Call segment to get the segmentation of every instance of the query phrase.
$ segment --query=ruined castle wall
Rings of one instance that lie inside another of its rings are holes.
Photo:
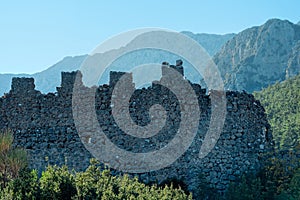
[[[38,91],[34,90],[34,80],[31,78],[13,78],[12,83],[12,88],[10,92],[1,98],[1,114],[0,123],[3,129],[11,129],[14,133],[14,145],[18,147],[22,147],[29,151],[29,163],[30,167],[42,170],[49,164],[54,164],[61,165],[66,163],[71,167],[77,170],[83,170],[88,166],[91,155],[84,147],[76,131],[74,124],[72,114],[71,97],[72,80],[64,79],[63,87],[58,88],[59,92],[55,94],[51,93],[47,94],[42,94]],[[70,76],[75,74],[63,73],[63,76]]]
[[[209,126],[211,111],[211,98],[200,85],[191,84],[198,98],[201,114],[197,135],[189,149],[176,161],[171,165],[163,169],[146,173],[138,174],[139,178],[146,183],[159,182],[173,178],[182,179],[188,186],[190,190],[195,192],[200,182],[200,174],[204,176],[212,186],[221,191],[227,188],[229,181],[234,180],[245,172],[256,172],[260,167],[262,154],[273,150],[272,137],[263,107],[254,99],[253,95],[242,92],[226,92],[227,108],[225,123],[221,136],[213,150],[203,159],[199,159],[199,151]],[[62,82],[56,93],[42,94],[34,89],[34,80],[30,78],[13,78],[11,91],[0,99],[0,129],[11,129],[15,135],[14,145],[25,148],[29,154],[29,164],[31,168],[43,169],[49,164],[66,165],[77,170],[83,170],[87,167],[92,156],[90,152],[86,150],[78,135],[72,114],[72,93],[76,72],[62,74]],[[147,152],[158,149],[166,145],[173,137],[177,130],[180,123],[180,112],[179,105],[175,95],[166,88],[155,84],[148,88],[137,89],[132,96],[129,108],[131,117],[136,124],[143,126],[149,124],[149,108],[155,104],[161,104],[168,112],[166,124],[158,134],[148,139],[135,138],[126,134],[117,126],[111,113],[111,96],[114,85],[123,73],[112,73],[109,85],[102,85],[97,88],[95,95],[95,107],[99,124],[107,136],[115,145],[128,151],[139,152]]]

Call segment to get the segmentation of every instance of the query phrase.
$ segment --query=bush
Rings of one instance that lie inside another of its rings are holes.
[[[38,175],[36,170],[32,170],[31,172],[28,168],[21,170],[18,178],[12,181],[13,199],[24,200],[30,200],[39,199],[39,190]]]
[[[288,160],[286,156],[284,159],[276,158],[272,158],[267,161],[264,167],[258,174],[254,175],[244,175],[239,181],[230,184],[229,188],[226,195],[227,199],[255,199],[257,200],[262,199],[293,200],[300,199],[300,168],[296,168],[299,164],[299,159],[291,154]]]
[[[290,184],[291,181],[299,165],[299,160],[292,152],[288,151],[285,153],[287,154],[282,156],[282,158],[275,157],[268,160],[264,168],[258,175],[261,178],[264,190],[264,194],[267,196],[272,196],[272,192],[274,196],[279,195],[284,192],[288,190],[289,190]]]
[[[117,199],[115,200],[122,199],[163,199],[167,200],[172,199],[180,200],[187,199],[192,199],[192,195],[188,195],[180,188],[174,188],[172,183],[170,186],[160,187],[156,185],[148,186],[139,182],[137,178],[131,178],[127,175],[119,176],[112,176],[109,170],[101,170],[97,162],[93,159],[90,166],[83,172],[79,172],[69,171],[67,167],[48,166],[46,170],[42,174],[39,179],[36,171],[22,170],[19,177],[9,182],[3,190],[0,190],[0,198],[3,199],[51,199],[55,200],[66,199],[78,200],[101,199],[105,200]]]
[[[168,179],[164,181],[160,184],[159,185],[160,187],[164,187],[166,186],[171,187],[176,189],[180,189],[184,191],[187,194],[189,194],[188,188],[188,184],[187,186],[183,179],[179,179],[175,177],[172,178]]]
[[[14,196],[11,184],[6,184],[8,185],[4,188],[1,188],[0,190],[0,194],[1,200],[10,200],[15,199]]]
[[[291,192],[290,192],[292,197],[296,199],[300,199],[300,168],[299,168],[294,175],[291,181],[290,186],[289,188]]]
[[[198,197],[199,199],[204,200],[217,200],[221,198],[221,194],[218,192],[216,188],[212,187],[210,183],[207,180],[203,174],[200,174],[198,177],[199,186],[198,184],[197,189],[194,193],[194,195]]]
[[[0,133],[0,189],[4,189],[11,180],[18,177],[19,172],[21,169],[26,167],[27,163],[27,158],[26,151],[22,149],[12,147],[13,141],[13,135],[10,131],[6,131],[2,133]]]
[[[47,171],[42,172],[42,175],[39,181],[41,199],[52,199],[63,200],[61,199],[70,200],[76,193],[76,189],[74,175],[67,170],[69,169],[65,166],[61,167],[53,166],[48,166],[46,170]]]
[[[252,175],[247,175],[249,176],[243,175],[245,176],[242,176],[241,180],[234,183],[231,183],[230,185],[226,196],[228,200],[254,200],[252,199],[259,200],[264,199],[263,195],[262,194],[262,186],[260,178],[258,178]]]
[[[290,185],[289,183],[289,188],[281,193],[279,196],[279,199],[297,200],[300,200],[300,167],[296,172],[291,180]]]
[[[97,188],[96,186],[101,177],[101,172],[99,167],[96,166],[99,164],[95,159],[91,159],[90,164],[90,165],[86,170],[85,172],[80,172],[76,173],[75,179],[75,183],[77,192],[76,197],[78,199],[84,199],[89,200],[96,199],[97,195],[96,190],[97,192]]]

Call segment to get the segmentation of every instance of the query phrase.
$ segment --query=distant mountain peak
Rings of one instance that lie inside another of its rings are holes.
[[[214,56],[228,40],[232,39],[235,35],[234,33],[224,34],[217,34],[199,33],[195,33],[188,31],[182,31],[181,33],[193,39],[199,43],[207,52],[210,56]]]
[[[300,54],[299,50],[300,38],[300,27],[286,20],[275,19],[271,19],[262,25],[249,28],[239,33],[232,39],[228,41],[214,58],[214,60],[219,68],[221,73],[225,80],[225,85],[227,89],[234,90],[245,90],[249,92],[258,91],[278,81],[282,81],[289,77],[293,76],[300,72],[300,65],[299,58]]]
[[[292,24],[293,23],[288,20],[284,20],[276,18],[273,18],[268,20],[262,25],[267,25],[275,23],[288,23]]]
[[[275,19],[271,19],[269,20],[264,24],[261,26],[278,26],[287,25],[292,26],[295,24],[293,23],[288,20]]]
[[[82,62],[84,62],[88,55],[82,55],[78,56],[67,56],[55,64],[51,66],[45,70],[31,75],[27,74],[0,74],[0,96],[4,93],[9,91],[12,77],[16,76],[17,77],[23,76],[30,77],[34,77],[35,81],[36,89],[44,93],[55,92],[55,88],[59,85],[61,81],[61,77],[60,73],[63,71],[74,71],[80,69]],[[192,38],[202,46],[207,51],[209,55],[213,56],[217,52],[218,52],[225,43],[232,38],[234,34],[219,35],[215,34],[195,34],[191,32],[185,31],[182,33]],[[146,55],[142,55],[137,58],[132,57],[125,60],[122,66],[118,66],[122,70],[127,71],[126,67],[133,65],[139,61],[139,60],[144,59],[143,61],[146,61]],[[177,58],[172,58],[165,54],[155,56],[158,60],[165,61],[171,61]]]
[[[182,33],[198,42],[213,58],[220,71],[224,79],[226,89],[235,90],[244,90],[248,92],[258,91],[276,82],[281,81],[299,74],[300,70],[300,22],[294,24],[287,20],[275,19],[270,19],[260,26],[251,27],[237,34],[224,34],[224,35],[200,33],[195,34],[189,31],[183,31]],[[30,75],[26,74],[0,74],[0,95],[10,90],[11,77],[18,76],[35,77],[36,88],[44,93],[55,90],[60,83],[61,71],[72,71],[80,69],[82,62],[86,59],[87,55],[81,56],[68,56],[42,72]],[[155,54],[152,52],[147,51],[148,58],[142,51],[140,54],[133,54],[114,63],[114,67],[119,67],[120,71],[128,70],[128,66],[137,66],[148,62],[151,55],[156,58],[155,62],[171,61],[178,58],[177,55]],[[189,77],[191,81],[196,82],[198,80]],[[199,78],[197,74],[195,78]]]

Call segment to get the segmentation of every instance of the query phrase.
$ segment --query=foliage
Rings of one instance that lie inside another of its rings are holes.
[[[233,182],[230,185],[226,195],[226,199],[254,199],[258,200],[263,199],[277,199],[279,200],[284,199],[288,199],[293,200],[300,199],[300,177],[299,158],[287,151],[290,157],[286,155],[281,158],[276,157],[272,157],[266,160],[263,169],[259,173],[255,175],[247,174],[243,175],[239,181]]]
[[[95,159],[92,159],[89,167],[83,172],[79,172],[71,171],[65,166],[60,167],[56,166],[48,166],[46,170],[42,172],[39,178],[37,170],[30,170],[23,167],[13,167],[19,163],[12,165],[11,162],[6,162],[8,166],[12,166],[11,171],[18,171],[17,175],[5,175],[9,178],[0,190],[0,199],[7,200],[13,199],[17,200],[42,199],[63,199],[78,200],[101,199],[107,200],[114,199],[154,199],[192,199],[192,195],[186,193],[186,185],[183,185],[181,181],[175,179],[165,183],[161,186],[153,185],[149,186],[139,182],[137,178],[133,178],[127,175],[119,176],[112,176],[108,169],[103,170]],[[231,183],[227,192],[222,198],[205,180],[204,176],[199,176],[200,182],[198,193],[194,195],[202,199],[221,199],[225,197],[227,199],[253,199],[257,200],[264,199],[275,199],[279,200],[283,199],[294,200],[300,199],[300,177],[299,158],[290,151],[284,151],[286,155],[281,154],[266,161],[263,169],[257,175],[246,174],[237,181]],[[4,161],[5,155],[15,155],[10,160],[16,161],[19,155],[18,152],[9,154],[8,151],[17,150],[12,148],[12,136],[3,134],[0,141],[1,157]],[[7,168],[0,168],[8,170]]]
[[[189,193],[188,188],[188,187],[185,183],[183,179],[179,179],[176,177],[172,177],[174,178],[169,178],[163,181],[159,184],[160,187],[164,187],[166,186],[175,188],[180,189],[181,189],[187,194]]]
[[[265,167],[259,175],[265,181],[263,182],[265,190],[269,192],[272,191],[276,194],[279,194],[288,189],[292,178],[295,172],[299,166],[299,160],[295,155],[288,151],[286,154],[289,154],[282,157],[284,158],[278,158],[274,157],[269,159],[266,163]]]
[[[262,186],[260,178],[250,175],[246,176],[244,175],[239,182],[231,183],[228,190],[226,199],[231,200],[252,200],[254,199],[259,200],[264,199],[262,193]]]
[[[300,168],[299,168],[294,175],[291,181],[289,188],[289,192],[290,194],[293,199],[297,199],[299,200],[300,198]]]
[[[287,190],[283,191],[278,197],[277,199],[282,200],[300,200],[300,167],[296,172],[291,180],[291,181]]]
[[[262,104],[265,107],[269,123],[271,125],[275,142],[281,149],[290,149],[300,144],[300,86],[300,75],[289,79],[281,83],[277,83],[259,92],[254,93],[254,95]]]
[[[6,131],[2,133],[0,133],[0,188],[2,189],[7,186],[7,183],[11,180],[18,177],[19,172],[21,169],[26,167],[27,159],[26,151],[22,149],[17,148],[13,148],[12,143],[13,145],[13,135],[10,131]]]
[[[36,170],[29,170],[28,168],[24,168],[26,169],[21,170],[18,178],[13,181],[12,182],[12,192],[13,199],[20,200],[27,200],[32,199],[30,200],[38,199],[40,190],[39,192],[38,174]]]
[[[167,200],[172,199],[192,199],[192,195],[188,195],[180,188],[174,188],[172,184],[170,186],[160,187],[156,185],[148,186],[139,182],[137,178],[131,178],[127,175],[119,176],[112,176],[109,170],[101,170],[98,164],[95,160],[91,160],[91,165],[83,172],[79,172],[69,171],[66,166],[59,167],[55,166],[48,166],[46,170],[42,174],[39,179],[36,171],[23,170],[20,174],[20,176],[9,183],[4,189],[0,191],[0,199],[70,199],[77,200],[100,199],[106,200],[117,199],[115,200],[122,199],[154,199],[152,200],[161,199]]]
[[[72,198],[76,193],[76,191],[74,175],[67,170],[69,169],[65,166],[61,167],[53,166],[48,166],[46,170],[47,171],[42,172],[42,175],[39,181],[41,199],[56,199],[60,200],[65,199],[67,200]]]
[[[198,185],[197,189],[193,195],[198,197],[199,199],[206,200],[215,200],[220,199],[220,194],[216,189],[212,187],[202,173],[198,177],[199,181],[199,185]]]

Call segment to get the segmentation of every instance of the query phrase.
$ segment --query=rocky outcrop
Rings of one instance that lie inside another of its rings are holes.
[[[187,31],[183,31],[182,33],[188,36],[196,41],[200,44],[202,45],[202,46],[207,52],[210,56],[214,56],[215,54],[219,52],[219,51],[223,46],[226,42],[233,38],[236,34],[233,33],[221,35],[215,34],[211,34],[201,33],[197,34]]]
[[[214,61],[218,66],[225,81],[226,88],[239,91],[244,90],[249,92],[258,91],[278,81],[282,81],[291,76],[293,76],[299,73],[299,53],[300,27],[286,20],[272,19],[261,26],[249,28],[236,35],[235,37],[226,43],[219,53],[215,54]]]
[[[299,40],[292,49],[292,51],[289,56],[289,59],[287,64],[286,75],[286,79],[289,79],[287,78],[292,77],[298,75],[300,71],[300,40]]]

